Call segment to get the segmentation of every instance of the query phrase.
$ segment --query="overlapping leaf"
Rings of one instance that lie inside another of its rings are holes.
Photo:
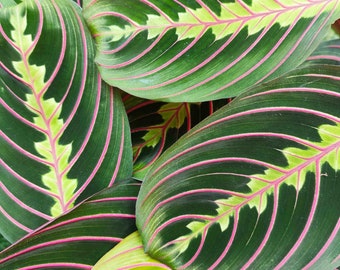
[[[128,95],[123,95],[123,101],[126,108],[131,129],[134,158],[134,177],[142,180],[152,164],[163,152],[184,134],[206,117],[219,108],[229,102],[227,99],[200,103],[166,103],[142,99]]]
[[[197,1],[119,0],[87,0],[84,5],[84,15],[96,41],[97,47],[97,62],[103,78],[112,85],[139,97],[176,102],[204,101],[236,96],[250,86],[278,76],[302,63],[321,41],[330,23],[340,16],[340,0],[266,1],[255,0],[251,1],[219,1],[203,0]]]
[[[110,188],[106,189],[95,195],[78,206],[68,213],[58,218],[49,224],[29,235],[0,254],[0,269],[7,269],[92,269],[92,266],[107,252],[124,238],[136,230],[135,223],[135,205],[140,186],[140,183],[131,180],[120,184],[115,184]]]
[[[254,88],[214,114],[186,134],[155,163],[143,183],[137,203],[137,224],[148,254],[176,269],[334,269],[339,266],[340,236],[340,211],[337,203],[340,195],[340,67],[337,58],[339,47],[331,49],[332,54],[316,53],[310,63],[285,76]]]
[[[1,234],[0,236],[0,251],[4,250],[6,247],[10,246],[10,243],[6,240],[8,239],[5,239]]]
[[[144,249],[141,238],[138,232],[134,232],[123,240],[99,260],[94,267],[93,270],[101,270],[124,269],[147,269],[158,270],[165,269],[169,270],[170,268],[145,254]]]
[[[0,194],[0,232],[12,242],[31,232],[38,227],[65,212],[90,195],[112,184],[117,179],[129,177],[132,171],[131,144],[126,115],[120,96],[101,81],[94,63],[94,46],[81,18],[79,7],[71,1],[56,0],[52,1],[43,0],[39,1],[27,0],[16,6],[0,8],[0,48],[1,136],[0,147],[1,151]]]
[[[340,39],[334,39],[336,40],[332,40],[325,42],[324,42],[308,57],[306,62],[302,65],[309,65],[321,63],[322,64],[328,63],[329,64],[336,65],[340,65]]]

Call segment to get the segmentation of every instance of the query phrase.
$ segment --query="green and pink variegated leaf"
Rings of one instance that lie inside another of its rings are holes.
[[[106,253],[110,250],[118,243],[136,230],[135,221],[135,205],[140,187],[140,183],[133,180],[127,180],[125,183],[115,184],[110,188],[105,189],[83,202],[67,213],[54,220],[54,221],[30,234],[25,237],[0,254],[0,269],[92,269],[93,265]]]
[[[142,240],[138,232],[135,232],[128,236],[124,239],[111,250],[100,259],[93,268],[93,270],[97,270],[128,269],[146,269],[159,270],[163,269],[170,270],[168,266],[163,264],[147,255],[144,251]]]
[[[133,95],[145,98],[176,102],[197,102],[236,96],[250,86],[277,77],[301,64],[322,40],[331,23],[340,16],[340,0],[329,0],[275,1],[271,0],[235,1],[218,1],[204,0],[192,1],[126,0],[86,0],[84,4],[84,15],[97,45],[97,53],[96,60],[102,76],[105,81]]]
[[[28,0],[17,5],[0,9],[0,51],[1,134],[0,147],[1,151],[0,192],[0,232],[12,242],[31,232],[38,227],[67,211],[76,204],[94,193],[112,185],[116,180],[130,177],[132,172],[132,154],[128,123],[123,103],[118,93],[102,82],[94,63],[94,45],[81,17],[80,8],[71,1]]]
[[[142,180],[152,164],[165,150],[175,142],[184,134],[206,117],[216,110],[229,102],[228,99],[222,100],[199,103],[166,103],[143,99],[129,95],[123,95],[123,101],[126,108],[131,129],[133,150],[134,154],[134,177]]]
[[[326,63],[336,65],[340,65],[340,39],[334,39],[336,40],[332,40],[325,42],[323,42],[307,59],[307,61],[302,65],[310,65],[319,63],[323,64]]]
[[[321,54],[318,64],[309,64],[270,82],[253,88],[203,121],[180,139],[154,163],[144,181],[137,202],[137,225],[147,253],[154,258],[176,269],[263,269],[334,269],[339,266],[340,236],[340,210],[338,202],[340,197],[340,61],[329,63],[330,58],[337,58],[339,48],[335,47],[327,54]]]

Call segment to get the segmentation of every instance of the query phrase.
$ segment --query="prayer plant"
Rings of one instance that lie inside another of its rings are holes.
[[[1,110],[0,233],[12,244],[0,253],[0,269],[309,269],[334,269],[340,266],[340,41],[339,36],[340,0],[55,0],[0,0],[0,76]]]

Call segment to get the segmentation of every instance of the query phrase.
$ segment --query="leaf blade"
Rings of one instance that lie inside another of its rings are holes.
[[[287,267],[300,268],[317,265],[322,257],[323,267],[336,268],[339,211],[327,205],[327,201],[335,199],[338,195],[340,120],[338,105],[340,94],[339,66],[319,63],[305,66],[280,78],[257,87],[239,97],[198,125],[181,139],[186,142],[169,149],[156,163],[144,180],[137,204],[137,225],[145,242],[146,252],[174,268],[193,269],[201,265],[207,268]],[[318,229],[321,225],[326,229],[321,233]]]
[[[233,97],[246,90],[250,86],[278,76],[302,63],[321,41],[329,23],[339,15],[339,3],[335,1],[316,1],[289,2],[284,5],[270,1],[252,1],[250,5],[243,2],[221,3],[216,7],[209,1],[201,1],[190,3],[184,3],[177,1],[169,3],[130,1],[125,4],[114,1],[88,1],[84,9],[84,15],[89,25],[98,47],[96,60],[104,80],[133,95],[145,98],[174,102],[194,102]],[[129,9],[127,5],[133,5],[135,10]],[[310,32],[317,33],[310,37]]]
[[[1,115],[5,117],[1,124],[1,146],[2,150],[1,169],[1,232],[13,242],[55,217],[67,211],[79,202],[103,188],[112,185],[114,181],[131,176],[132,170],[128,120],[119,93],[102,82],[93,63],[94,55],[94,45],[81,17],[79,7],[71,2],[57,1],[26,1],[18,5],[0,10],[1,22],[0,33],[1,45],[4,50],[0,59]],[[52,49],[56,54],[51,54]]]
[[[144,253],[143,246],[141,239],[138,232],[134,232],[121,241],[121,242],[106,254],[97,262],[93,269],[104,269],[136,269],[134,268],[143,269],[171,269],[163,264],[151,258],[146,254]]]
[[[129,179],[125,183],[115,184],[110,188],[101,191],[68,212],[19,241],[0,253],[0,262],[3,267],[12,268],[18,268],[35,269],[43,267],[65,267],[87,269],[91,269],[98,259],[124,238],[135,230],[135,204],[141,183]]]
[[[200,103],[167,103],[141,99],[130,95],[126,95],[122,97],[126,108],[131,129],[133,150],[134,154],[134,172],[133,176],[138,179],[143,180],[153,162],[169,147],[194,126],[217,109],[231,101],[229,100],[223,100]]]

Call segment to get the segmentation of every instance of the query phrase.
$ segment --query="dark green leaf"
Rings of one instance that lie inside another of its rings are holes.
[[[176,269],[311,269],[333,269],[339,266],[340,236],[338,232],[340,227],[338,200],[340,193],[340,66],[328,64],[328,58],[323,63],[307,65],[280,78],[252,89],[206,119],[180,139],[155,162],[145,179],[137,203],[137,224],[148,254]],[[336,57],[340,48],[336,47],[331,55]]]
[[[0,232],[8,239],[13,242],[70,209],[79,202],[119,180],[130,177],[132,173],[132,153],[128,122],[122,101],[118,93],[101,81],[94,63],[94,45],[81,17],[80,8],[71,1],[58,0],[54,1],[44,0],[39,1],[27,0],[13,7],[0,8],[0,52],[1,135],[0,144],[1,153],[0,184]]]
[[[120,0],[87,0],[84,4],[84,15],[97,45],[97,55],[96,60],[102,76],[105,81],[133,95],[145,98],[176,102],[198,102],[235,96],[254,85],[277,77],[301,64],[312,52],[321,41],[335,19],[340,18],[340,4],[337,0],[317,1],[306,0],[285,2],[268,0],[240,1],[222,1],[202,0],[198,1]]]
[[[140,186],[140,183],[131,180],[121,184],[115,184],[110,188],[104,190],[96,194],[73,209],[69,212],[24,238],[0,254],[0,269],[55,269],[59,268],[74,269],[91,269],[94,264],[107,252],[111,249],[124,238],[136,230],[135,223],[135,205]]]

